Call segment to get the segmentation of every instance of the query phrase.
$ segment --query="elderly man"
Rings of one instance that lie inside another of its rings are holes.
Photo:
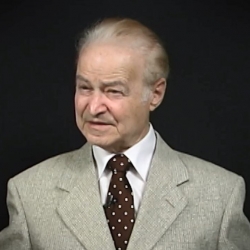
[[[138,22],[130,19],[105,19],[85,32],[79,41],[78,61],[76,75],[75,108],[78,127],[87,140],[86,144],[80,149],[47,160],[23,172],[9,181],[7,203],[10,216],[10,225],[0,233],[0,250],[7,250],[84,250],[114,249],[121,250],[161,250],[165,249],[180,250],[245,250],[250,249],[250,225],[243,212],[245,189],[243,179],[235,174],[205,161],[173,150],[162,139],[149,122],[149,113],[159,106],[164,96],[169,68],[167,55],[157,36],[150,30]]]

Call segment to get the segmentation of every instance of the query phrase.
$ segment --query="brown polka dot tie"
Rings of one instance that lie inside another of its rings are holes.
[[[113,172],[107,196],[107,202],[104,208],[109,227],[114,241],[115,246],[117,250],[126,250],[128,243],[133,227],[135,218],[134,213],[134,208],[133,195],[131,187],[127,179],[126,174],[127,171],[132,164],[128,158],[125,155],[121,154],[115,156],[108,161],[107,167]]]

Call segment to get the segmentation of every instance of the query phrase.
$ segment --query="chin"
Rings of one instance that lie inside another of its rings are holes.
[[[89,135],[85,136],[86,139],[90,144],[98,146],[104,149],[108,149],[113,147],[112,146],[116,143],[110,138],[105,137],[107,138],[104,137],[106,136],[98,136]]]

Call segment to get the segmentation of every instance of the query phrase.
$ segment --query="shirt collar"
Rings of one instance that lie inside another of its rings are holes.
[[[150,127],[148,132],[144,138],[130,148],[123,152],[130,160],[142,179],[143,179],[145,182],[147,177],[155,147],[156,142],[156,138],[152,124],[150,124]],[[92,146],[93,150],[93,154],[97,165],[98,173],[98,177],[99,179],[102,175],[108,162],[115,154],[109,152],[98,146],[94,145]]]

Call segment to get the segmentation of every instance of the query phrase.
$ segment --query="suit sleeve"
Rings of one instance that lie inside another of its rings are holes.
[[[31,250],[31,248],[28,229],[24,210],[23,209],[22,202],[19,195],[16,187],[13,180],[9,180],[8,184],[7,199],[7,205],[9,213],[9,226],[0,232],[0,250]]]
[[[221,225],[220,235],[218,245],[218,250],[250,250],[250,224],[243,211],[243,207],[245,198],[245,184],[244,180],[240,176],[240,178],[237,182],[229,199],[224,213],[223,218]]]

